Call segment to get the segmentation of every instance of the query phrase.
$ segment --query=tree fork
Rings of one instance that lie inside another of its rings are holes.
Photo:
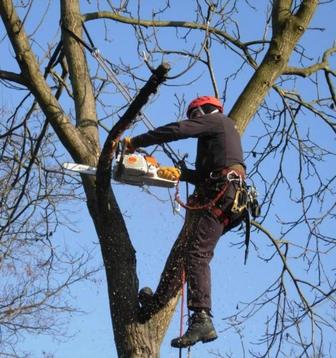
[[[169,314],[143,323],[139,323],[138,281],[136,273],[136,261],[135,252],[129,237],[125,223],[113,194],[110,184],[112,161],[117,144],[122,133],[134,122],[142,107],[147,103],[150,96],[156,92],[160,84],[164,82],[170,67],[168,63],[164,63],[154,70],[149,79],[136,96],[124,114],[111,130],[106,140],[98,162],[96,180],[96,193],[97,201],[95,206],[96,210],[95,220],[101,246],[106,272],[115,339],[119,357],[158,357],[160,344],[173,311],[167,304]],[[158,319],[166,321],[161,326]]]

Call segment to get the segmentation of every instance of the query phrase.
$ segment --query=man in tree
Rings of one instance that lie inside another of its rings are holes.
[[[188,347],[200,341],[208,342],[218,338],[211,319],[211,277],[209,263],[213,256],[215,247],[221,235],[238,224],[241,220],[241,213],[233,213],[231,209],[235,198],[236,192],[240,187],[245,176],[245,168],[240,137],[232,120],[223,114],[223,106],[217,98],[208,96],[202,96],[192,101],[188,107],[187,114],[188,119],[178,122],[171,123],[133,138],[126,137],[125,142],[128,150],[133,151],[139,147],[144,147],[192,137],[198,139],[195,171],[182,166],[181,171],[174,167],[166,167],[161,170],[161,176],[170,179],[180,177],[180,180],[189,182],[195,185],[195,191],[188,201],[188,216],[182,231],[185,238],[184,243],[184,266],[186,273],[188,288],[188,306],[193,312],[188,329],[184,335],[172,340],[171,345],[177,348]]]

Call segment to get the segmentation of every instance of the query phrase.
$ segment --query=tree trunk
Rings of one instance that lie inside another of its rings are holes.
[[[153,83],[148,88],[149,92],[142,98],[136,96],[140,103],[131,105],[126,114],[126,121],[119,121],[112,134],[108,137],[99,160],[97,177],[81,175],[87,199],[87,205],[99,238],[106,275],[112,321],[118,357],[122,358],[159,357],[160,346],[177,303],[179,286],[178,275],[182,266],[181,246],[182,238],[178,238],[167,260],[156,295],[160,304],[153,309],[151,317],[144,322],[140,320],[138,294],[139,289],[136,271],[136,256],[123,218],[110,184],[111,163],[116,143],[122,133],[135,117],[136,113],[161,82],[152,76]],[[11,0],[0,0],[0,12],[15,52],[18,63],[22,72],[18,77],[31,90],[48,120],[53,127],[60,140],[76,162],[96,165],[100,154],[94,96],[83,48],[67,33],[63,32],[64,49],[69,67],[76,112],[76,127],[71,123],[42,75],[21,22],[16,13],[15,8]],[[318,3],[317,0],[303,1],[294,15],[290,12],[292,1],[274,0],[273,23],[273,35],[270,47],[260,65],[232,109],[230,116],[236,121],[240,131],[242,133],[278,77],[283,73],[294,47],[308,25]],[[62,24],[81,37],[81,19],[78,0],[61,0]]]
[[[124,220],[115,198],[110,184],[112,160],[118,138],[135,119],[142,107],[148,100],[151,94],[155,93],[158,87],[165,79],[170,67],[166,64],[162,64],[157,68],[132,102],[126,112],[111,130],[106,140],[98,162],[96,186],[91,184],[88,188],[87,197],[94,198],[89,204],[90,212],[96,225],[96,229],[99,237],[106,274],[115,340],[119,357],[158,357],[160,345],[166,331],[177,300],[177,295],[165,305],[161,306],[146,322],[140,322],[140,308],[138,298],[139,285],[136,270],[136,262],[135,251],[130,240]]]
[[[93,219],[100,242],[106,275],[111,315],[112,318],[114,337],[119,358],[136,358],[151,357],[156,358],[160,356],[160,346],[168,327],[171,317],[174,312],[178,299],[178,295],[174,296],[152,315],[150,319],[142,322],[139,315],[140,307],[138,301],[138,282],[136,272],[136,261],[135,252],[128,237],[126,226],[112,191],[109,190],[107,201],[108,211],[102,217],[96,194],[96,184],[93,177],[84,178],[84,187],[88,200],[87,204],[90,214]]]

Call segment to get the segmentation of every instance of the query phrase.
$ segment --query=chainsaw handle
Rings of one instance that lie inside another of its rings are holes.
[[[118,164],[116,168],[115,177],[116,180],[120,180],[121,177],[123,173],[123,165],[124,157],[126,153],[127,147],[125,141],[123,140],[124,141],[119,141],[116,152],[116,157],[120,156],[119,157],[119,159]],[[140,148],[137,148],[135,151],[140,153],[148,155],[148,153],[144,150]]]
[[[115,174],[115,175],[116,180],[119,180],[122,174],[123,165],[122,167],[122,165],[124,157],[126,150],[126,145],[125,141],[119,141],[116,152],[116,159],[119,155],[119,159]]]

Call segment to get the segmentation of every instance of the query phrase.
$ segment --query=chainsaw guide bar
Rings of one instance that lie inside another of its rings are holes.
[[[115,163],[112,169],[112,179],[118,182],[138,186],[152,186],[168,188],[172,188],[177,185],[177,181],[162,178],[157,174],[159,167],[154,157],[133,153],[131,154],[118,155]],[[96,175],[97,168],[88,165],[75,163],[64,163],[63,168],[70,171],[90,175]]]

